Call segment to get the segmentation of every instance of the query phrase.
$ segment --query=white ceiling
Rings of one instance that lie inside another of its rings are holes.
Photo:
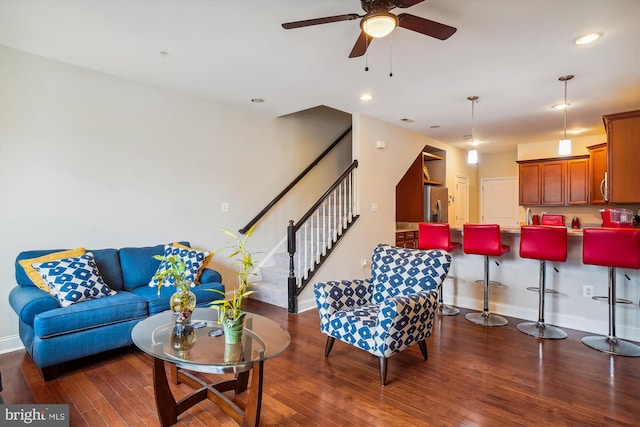
[[[563,136],[563,113],[550,108],[563,100],[564,86],[557,78],[570,73],[576,77],[568,83],[568,129],[584,128],[582,135],[603,134],[602,114],[640,109],[640,0],[427,0],[408,9],[393,9],[393,13],[409,13],[459,28],[452,37],[444,42],[398,27],[389,39],[374,40],[367,55],[369,71],[365,71],[365,57],[349,59],[348,55],[360,31],[357,20],[284,31],[280,23],[350,13],[363,13],[357,0],[0,0],[0,45],[227,104],[231,104],[278,116],[321,105],[352,113],[362,113],[462,148],[468,148],[471,129],[471,103],[466,97],[476,95],[474,139],[480,143],[479,152],[513,151],[518,143],[558,140]],[[604,34],[595,44],[579,46],[572,44],[575,37],[594,30]],[[374,97],[368,104],[358,99],[365,91]],[[250,103],[251,98],[264,98],[264,104]]]

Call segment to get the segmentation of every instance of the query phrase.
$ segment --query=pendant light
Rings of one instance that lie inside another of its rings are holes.
[[[563,139],[559,141],[558,150],[558,154],[562,156],[570,155],[572,150],[571,144],[571,140],[567,138],[567,111],[568,107],[567,98],[567,82],[575,77],[573,75],[567,75],[559,78],[560,81],[564,82],[564,134]]]
[[[477,96],[471,96],[466,99],[471,100],[472,110],[471,108],[472,114],[471,139],[471,145],[475,147],[474,132],[474,122],[475,124],[474,110],[475,102],[480,98]],[[478,153],[476,149],[470,149],[467,154],[467,164],[478,164]]]

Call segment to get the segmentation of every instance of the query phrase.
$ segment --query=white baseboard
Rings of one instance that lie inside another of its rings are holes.
[[[20,340],[19,335],[11,335],[13,336],[1,337],[0,340],[0,354],[4,354],[24,349],[24,346]]]

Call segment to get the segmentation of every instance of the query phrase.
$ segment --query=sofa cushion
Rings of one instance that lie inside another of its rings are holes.
[[[77,303],[93,299],[114,295],[116,292],[106,285],[98,269],[92,253],[88,252],[79,257],[70,257],[57,260],[35,263],[31,265],[42,277],[55,293],[61,305],[64,307]]]
[[[131,290],[131,292],[145,299],[148,303],[149,316],[169,309],[169,299],[172,294],[176,292],[175,287],[162,287],[159,296],[157,288],[152,288],[147,286],[143,286]],[[220,294],[212,291],[213,288],[224,292],[224,285],[220,283],[207,283],[195,286],[190,289],[196,296],[196,305],[203,306],[215,300],[220,298]]]
[[[18,284],[25,285],[34,285],[46,292],[55,296],[55,292],[50,287],[44,278],[33,268],[32,264],[58,260],[69,257],[77,257],[85,253],[84,247],[70,250],[40,251],[32,251],[18,255],[16,270],[16,277]],[[35,253],[45,253],[41,255],[35,255]],[[22,272],[18,266],[22,267]],[[24,272],[24,276],[19,274]],[[33,254],[32,258],[29,254]],[[24,257],[20,256],[24,254]]]
[[[156,255],[163,255],[164,251],[164,244],[160,245],[145,247],[131,247],[123,248],[119,250],[120,261],[122,270],[123,284],[125,290],[132,290],[141,286],[147,286],[152,277],[155,273],[160,265],[160,261],[153,258]],[[189,242],[179,242],[184,245],[189,246]]]
[[[171,256],[178,257],[184,262],[186,280],[191,283],[191,286],[195,286],[203,268],[209,261],[211,252],[188,247],[180,244],[175,243],[165,245],[163,255],[166,259]],[[157,288],[160,280],[157,275],[163,273],[171,268],[170,263],[166,261],[162,261],[148,284],[151,287]],[[175,281],[171,274],[164,276],[162,283],[163,286],[175,286]]]
[[[141,319],[147,317],[148,313],[146,300],[129,292],[121,291],[115,295],[105,298],[89,300],[82,303],[46,311],[35,316],[33,323],[35,335],[40,338],[47,338],[60,335],[64,335],[135,319]]]

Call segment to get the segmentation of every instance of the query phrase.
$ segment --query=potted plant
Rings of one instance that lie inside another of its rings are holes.
[[[156,254],[153,258],[165,263],[165,269],[160,269],[154,274],[153,279],[158,281],[158,295],[160,295],[160,291],[163,285],[166,281],[173,282],[172,284],[176,287],[176,292],[171,296],[169,301],[171,310],[177,323],[187,323],[191,320],[191,315],[196,305],[196,296],[190,291],[191,282],[187,277],[187,270],[184,262],[181,257],[173,255],[165,256]]]
[[[242,310],[242,304],[243,300],[254,292],[250,288],[256,284],[250,282],[250,278],[257,275],[253,271],[255,267],[252,253],[247,250],[246,244],[248,239],[253,233],[255,226],[253,226],[247,232],[243,238],[239,237],[227,230],[221,230],[224,234],[233,239],[234,243],[224,249],[231,249],[232,251],[228,257],[234,260],[233,262],[238,268],[237,274],[238,278],[238,286],[233,292],[232,297],[226,297],[225,292],[217,290],[212,291],[222,294],[224,298],[211,302],[212,307],[218,309],[218,323],[223,325],[224,334],[226,343],[233,344],[241,342],[242,333],[245,314]]]

